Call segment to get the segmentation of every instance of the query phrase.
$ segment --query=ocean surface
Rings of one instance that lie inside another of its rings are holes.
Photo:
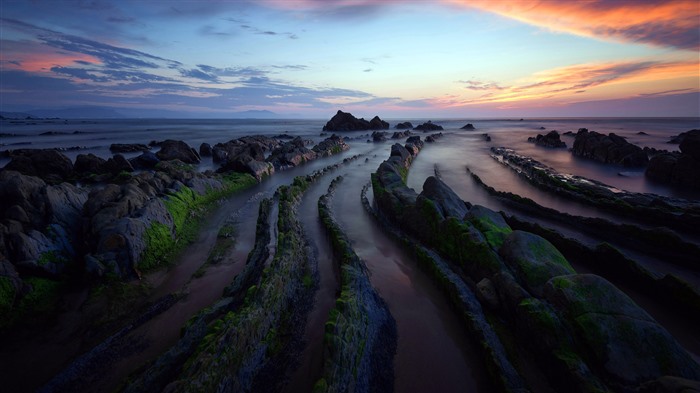
[[[130,373],[172,346],[180,335],[180,328],[193,314],[217,301],[224,287],[240,272],[254,239],[259,198],[272,195],[279,185],[290,183],[296,177],[360,153],[364,157],[348,163],[311,186],[299,206],[300,221],[309,238],[320,269],[320,286],[305,334],[309,343],[300,357],[300,367],[290,375],[290,383],[285,391],[310,391],[323,362],[322,336],[326,317],[334,302],[338,286],[332,254],[317,216],[317,202],[335,176],[344,176],[335,194],[334,209],[356,252],[366,262],[372,283],[389,308],[397,323],[398,343],[395,359],[395,391],[404,392],[437,390],[447,392],[491,390],[476,349],[437,285],[418,267],[413,257],[385,233],[363,209],[359,192],[382,161],[389,157],[391,145],[405,139],[371,143],[370,131],[342,132],[351,150],[278,173],[221,205],[203,227],[201,236],[180,255],[173,269],[157,272],[148,278],[157,296],[186,288],[188,297],[128,336],[143,348],[105,367],[93,388],[98,391],[113,391]],[[562,172],[594,179],[623,190],[700,200],[700,192],[691,192],[647,181],[642,168],[634,170],[575,157],[566,149],[549,149],[528,143],[526,138],[555,129],[561,133],[585,128],[603,133],[615,132],[634,144],[672,151],[679,147],[666,141],[677,134],[700,127],[700,118],[649,118],[643,119],[579,118],[542,119],[393,119],[391,125],[410,120],[415,126],[429,120],[444,127],[444,137],[424,147],[411,166],[407,183],[419,193],[426,178],[436,173],[465,201],[513,214],[472,180],[467,168],[492,187],[527,197],[542,205],[579,216],[606,218],[620,223],[629,220],[541,191],[489,156],[491,146],[506,146]],[[243,136],[288,134],[317,142],[329,136],[321,133],[326,120],[209,120],[131,119],[121,120],[2,120],[0,124],[0,152],[23,148],[61,148],[70,159],[89,152],[108,159],[112,143],[147,143],[169,139],[183,140],[196,149],[202,143],[216,144]],[[69,301],[65,318],[44,332],[27,332],[26,337],[0,343],[0,377],[19,391],[34,391],[67,366],[73,358],[95,345],[74,332],[80,332],[79,301],[73,309]],[[668,310],[648,294],[621,287],[679,340],[694,358],[700,362],[700,337],[683,316]],[[237,240],[231,261],[208,269],[201,278],[191,276],[206,259],[221,224],[229,217],[236,217]],[[672,272],[700,289],[699,272],[613,244],[657,276]],[[540,217],[531,219],[591,246],[609,239],[592,237],[577,229]],[[217,168],[210,158],[203,157],[199,170]],[[591,272],[588,265],[573,266],[580,273]],[[561,136],[569,148],[573,145],[574,137]],[[471,131],[459,129],[469,122],[477,128]],[[0,168],[10,161],[0,153]],[[413,135],[428,135],[416,130]]]
[[[417,125],[429,120],[444,127],[445,138],[423,153],[445,174],[464,173],[467,166],[497,190],[529,194],[512,177],[504,174],[508,170],[489,158],[489,148],[493,146],[509,147],[524,155],[529,156],[562,172],[594,179],[624,190],[664,195],[689,199],[700,199],[700,193],[681,190],[647,181],[643,174],[643,169],[630,169],[598,163],[594,161],[575,157],[566,149],[547,149],[527,142],[528,137],[555,130],[562,134],[568,131],[576,132],[580,128],[606,133],[614,132],[634,144],[672,151],[678,149],[678,145],[666,143],[673,135],[700,127],[700,118],[543,118],[539,119],[404,119],[388,120],[392,126],[401,121],[409,121]],[[92,153],[105,158],[112,156],[108,147],[113,143],[147,143],[169,139],[181,139],[197,149],[201,143],[215,144],[247,135],[270,135],[289,134],[318,142],[326,137],[320,134],[326,120],[189,120],[167,119],[125,119],[55,120],[1,120],[0,125],[0,151],[24,148],[60,148],[72,160],[79,154]],[[352,146],[364,145],[369,137],[369,132],[342,132]],[[216,168],[210,159],[204,158],[200,170]],[[561,136],[569,148],[573,145],[573,136]],[[467,123],[472,123],[477,130],[467,131],[459,129]],[[10,160],[0,153],[0,168]],[[488,133],[493,141],[485,142],[482,133]],[[129,158],[140,153],[124,154]],[[366,150],[365,146],[354,150]],[[388,146],[397,141],[389,141]]]

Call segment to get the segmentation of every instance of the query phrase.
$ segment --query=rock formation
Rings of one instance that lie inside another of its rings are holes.
[[[621,165],[627,167],[636,167],[645,166],[648,162],[648,158],[645,152],[639,147],[628,142],[623,138],[613,133],[606,135],[585,129],[580,129],[576,135],[572,150],[574,155],[593,159],[600,162]]]

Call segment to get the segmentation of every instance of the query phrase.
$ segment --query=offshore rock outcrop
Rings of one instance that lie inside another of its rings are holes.
[[[597,391],[633,391],[643,385],[668,375],[693,380],[700,377],[700,368],[667,331],[617,288],[601,277],[577,273],[559,251],[543,238],[527,232],[515,231],[495,212],[463,202],[437,178],[428,178],[421,195],[407,187],[403,179],[411,160],[393,154],[371,177],[376,204],[381,214],[412,237],[433,248],[453,266],[462,270],[467,280],[479,291],[481,300],[505,322],[518,347],[533,354],[536,366],[546,376],[548,385],[555,390],[586,392]],[[507,391],[523,390],[517,383],[503,383],[503,389]],[[494,380],[498,381],[502,374],[493,372]],[[631,360],[634,367],[626,367]]]
[[[380,130],[389,128],[389,123],[382,120],[376,115],[371,121],[368,121],[363,118],[358,119],[350,113],[338,111],[326,124],[323,128],[323,131],[349,131],[372,130]]]
[[[566,142],[561,141],[559,133],[555,129],[544,135],[538,133],[536,137],[529,137],[527,142],[534,143],[539,146],[555,148],[566,148]]]
[[[433,123],[430,120],[413,128],[416,130],[420,130],[425,132],[430,131],[442,131],[443,127],[439,125]]]
[[[581,128],[577,133],[573,144],[572,153],[577,156],[593,159],[600,162],[621,165],[627,167],[638,167],[645,166],[648,162],[647,154],[640,147],[628,142],[623,138],[613,133],[607,135]]]
[[[159,144],[160,148],[156,155],[161,161],[178,160],[188,164],[197,164],[201,161],[199,154],[196,150],[185,143],[185,142],[177,140],[165,140]]]
[[[680,152],[662,152],[653,156],[650,161],[645,173],[646,177],[653,180],[678,186],[693,189],[700,189],[700,159],[700,130],[692,130],[681,134],[673,140],[678,140]]]
[[[342,137],[334,134],[328,138],[318,144],[311,149],[316,152],[318,157],[325,157],[333,155],[350,149],[350,146],[346,143]]]

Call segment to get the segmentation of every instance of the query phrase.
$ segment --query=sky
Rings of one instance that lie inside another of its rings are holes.
[[[700,116],[700,1],[604,0],[557,1],[517,0],[430,0],[270,0],[130,1],[0,0],[0,111],[99,106],[154,114],[170,113],[187,117],[225,118],[233,112],[264,109],[288,117],[329,118],[339,109],[364,117],[402,118],[435,117],[472,118],[496,117],[643,116]]]

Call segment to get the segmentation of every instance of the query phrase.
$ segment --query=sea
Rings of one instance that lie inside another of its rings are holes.
[[[188,297],[133,333],[132,337],[148,337],[148,345],[110,366],[92,388],[96,391],[112,391],[134,370],[174,344],[186,320],[218,298],[224,288],[241,269],[253,242],[260,197],[270,196],[279,185],[289,183],[295,177],[360,154],[361,158],[352,160],[310,186],[299,206],[299,218],[309,239],[319,266],[320,286],[307,331],[311,343],[300,357],[301,367],[290,377],[291,381],[285,391],[311,391],[322,363],[324,324],[338,287],[333,259],[318,218],[317,202],[335,176],[343,176],[333,199],[335,215],[348,236],[356,253],[367,263],[371,281],[397,321],[398,341],[395,361],[396,391],[489,391],[485,370],[461,323],[440,290],[415,263],[414,257],[388,236],[364,210],[359,192],[382,161],[389,157],[391,146],[405,139],[374,143],[368,131],[342,132],[351,150],[280,172],[223,204],[203,228],[204,235],[181,254],[175,268],[155,275],[168,285],[152,284],[159,290],[171,291],[170,283],[187,286]],[[700,193],[651,182],[645,177],[643,168],[631,169],[573,156],[569,150],[575,138],[561,135],[568,148],[544,148],[527,142],[528,138],[554,130],[561,134],[583,128],[604,133],[614,133],[639,146],[674,151],[679,146],[667,142],[679,133],[700,128],[700,118],[623,118],[411,119],[388,119],[392,126],[406,120],[417,126],[429,120],[443,127],[443,137],[425,145],[412,164],[406,183],[420,193],[425,178],[436,174],[465,201],[509,214],[522,214],[494,199],[470,177],[472,172],[493,188],[527,197],[544,206],[577,216],[605,218],[614,222],[628,222],[625,218],[539,190],[490,156],[490,148],[503,146],[535,159],[557,171],[600,181],[617,189],[699,201]],[[71,159],[88,152],[108,159],[112,154],[108,147],[113,143],[148,143],[168,139],[182,140],[197,149],[203,142],[213,145],[248,135],[288,135],[318,142],[332,134],[321,131],[327,120],[214,120],[122,119],[38,120],[0,120],[0,168],[10,162],[5,151],[24,148],[58,148]],[[33,391],[62,369],[79,353],[82,337],[61,341],[65,326],[59,324],[38,338],[35,333],[0,350],[0,379],[9,379],[9,386],[24,386],[17,391]],[[700,362],[700,337],[684,316],[659,304],[654,297],[633,288],[620,287],[677,338],[695,360]],[[226,217],[235,217],[239,235],[231,263],[210,267],[200,279],[189,281],[212,247],[211,241]],[[700,272],[616,244],[612,244],[655,275],[675,274],[700,289]],[[531,217],[534,221],[592,247],[607,240],[543,217]],[[199,171],[217,168],[210,157],[202,157]],[[579,273],[591,272],[590,264],[574,264]],[[475,130],[460,129],[470,122]],[[414,135],[426,136],[431,133],[413,131]],[[699,238],[689,240],[699,245]]]

